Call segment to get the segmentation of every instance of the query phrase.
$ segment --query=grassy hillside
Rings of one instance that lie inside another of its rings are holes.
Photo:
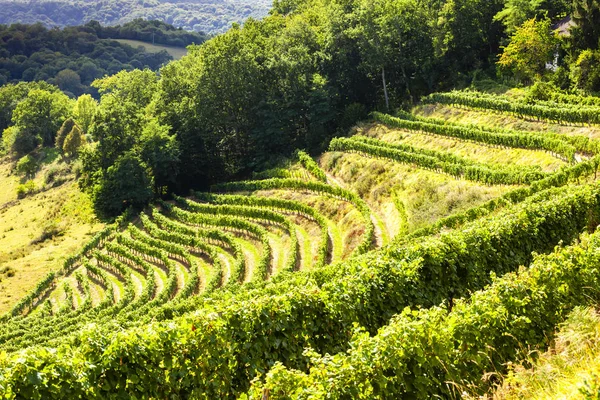
[[[170,46],[160,45],[154,45],[150,43],[145,42],[136,40],[122,39],[115,39],[120,43],[129,45],[135,48],[139,47],[139,46],[143,47],[145,52],[150,53],[157,53],[164,50],[175,60],[179,60],[180,59],[187,54],[187,49],[183,48]]]
[[[58,270],[68,255],[77,251],[102,225],[96,221],[88,198],[80,192],[71,174],[58,178],[67,180],[53,188],[53,182],[45,183],[46,177],[49,171],[65,167],[55,162],[45,166],[35,177],[36,193],[21,199],[17,199],[17,188],[20,184],[20,178],[12,173],[13,163],[5,158],[0,163],[0,185],[3,189],[0,196],[0,313],[6,312],[24,295],[35,287],[38,281],[50,271]]]
[[[577,308],[570,314],[568,318],[561,326],[550,349],[542,353],[533,353],[526,366],[520,365],[512,365],[510,373],[502,386],[494,395],[494,399],[519,399],[526,398],[534,400],[551,399],[597,399],[600,386],[600,318],[595,308]]]
[[[564,109],[543,109],[552,124],[534,115],[489,109],[475,110],[472,93],[453,93],[425,99],[426,103],[452,95],[455,105],[418,106],[412,113],[377,114],[331,142],[328,151],[315,158],[301,152],[277,168],[255,174],[252,180],[216,184],[209,190],[154,203],[138,215],[127,214],[103,229],[91,219],[89,202],[75,190],[68,170],[66,183],[21,200],[5,195],[8,206],[0,215],[5,231],[4,244],[16,272],[6,287],[15,290],[42,277],[39,284],[5,314],[0,329],[0,384],[17,394],[30,388],[43,397],[65,392],[77,399],[91,396],[96,387],[122,386],[128,395],[140,397],[193,396],[257,398],[355,398],[507,396],[547,397],[547,393],[574,393],[579,372],[598,348],[593,341],[575,356],[570,370],[550,353],[539,361],[553,366],[531,371],[507,366],[529,363],[532,351],[546,352],[559,328],[555,349],[563,346],[575,323],[581,324],[580,336],[595,331],[596,316],[578,317],[572,311],[600,303],[598,264],[600,257],[600,188],[596,182],[600,158],[600,146],[594,138],[597,127],[568,121],[582,116]],[[45,367],[42,381],[28,385],[16,363],[29,363],[34,370],[42,359]],[[62,236],[32,244],[52,218],[66,227]],[[547,389],[537,370],[559,368],[564,383]],[[36,186],[42,187],[49,170],[61,166],[55,162],[37,173]],[[162,376],[188,376],[195,374],[193,382],[176,378],[167,384]],[[62,349],[56,353],[38,349],[37,345]],[[16,190],[14,176],[5,185]]]

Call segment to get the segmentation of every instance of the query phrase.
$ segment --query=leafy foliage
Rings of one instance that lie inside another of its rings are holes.
[[[150,178],[147,172],[147,167],[139,158],[132,154],[126,154],[117,158],[114,164],[107,169],[105,175],[100,178],[98,183],[93,188],[92,195],[92,199],[97,210],[100,215],[115,216],[119,214],[129,206],[138,207],[143,207],[152,197],[152,193],[150,187]]]
[[[45,81],[55,85],[72,96],[78,96],[87,93],[97,96],[95,89],[90,86],[93,81],[106,75],[115,74],[122,70],[150,68],[156,70],[172,58],[165,51],[157,53],[147,53],[144,49],[136,48],[109,39],[121,37],[118,29],[107,31],[97,24],[69,27],[62,30],[45,28],[42,24],[29,25],[15,24],[8,26],[0,24],[0,36],[4,38],[0,45],[0,83],[15,83],[21,81]],[[137,32],[136,27],[123,28],[133,34]],[[195,43],[202,43],[201,39]]]
[[[555,49],[556,49],[557,41],[550,28],[551,24],[550,20],[546,19],[537,21],[534,18],[524,22],[522,26],[518,27],[516,31],[512,36],[509,44],[505,47],[498,63],[501,67],[511,71],[518,77],[522,79],[532,79],[536,77],[540,77],[546,68],[546,64],[553,60]]]
[[[33,2],[14,1],[5,5],[0,14],[0,23],[11,23],[17,21],[24,23],[32,23],[41,21],[50,26],[63,26],[82,25],[94,20],[108,26],[123,25],[112,29],[124,36],[133,35],[148,38],[148,34],[156,31],[158,37],[165,37],[169,44],[182,43],[189,37],[198,37],[189,33],[175,30],[170,24],[186,30],[213,33],[220,33],[230,28],[232,23],[240,23],[248,17],[260,18],[267,14],[271,3],[266,0],[251,1],[247,0],[232,1],[162,0],[141,3],[135,0],[109,0],[100,7],[86,1],[68,0],[49,1],[37,0]],[[159,20],[164,22],[147,23],[142,20]]]

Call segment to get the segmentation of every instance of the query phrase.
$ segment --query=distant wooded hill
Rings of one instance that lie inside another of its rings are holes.
[[[94,21],[82,26],[49,29],[40,23],[30,25],[24,24],[0,25],[0,84],[23,81],[44,81],[55,84],[68,94],[78,96],[85,93],[97,95],[96,90],[90,86],[95,79],[114,74],[122,70],[142,69],[147,68],[156,70],[174,57],[156,45],[150,49],[138,46],[143,42],[179,47],[183,52],[186,45],[202,43],[207,37],[203,34],[185,31],[159,21],[135,20],[121,26],[105,27]],[[176,48],[164,47],[169,50]]]
[[[103,25],[114,25],[123,24],[138,18],[149,20],[159,20],[187,30],[193,30],[198,32],[219,33],[226,31],[233,23],[239,23],[250,17],[260,18],[266,15],[271,5],[271,0],[148,0],[141,1],[134,0],[0,0],[0,23],[8,24],[17,22],[31,24],[39,21],[50,26],[65,26],[82,25],[92,20],[98,21]]]

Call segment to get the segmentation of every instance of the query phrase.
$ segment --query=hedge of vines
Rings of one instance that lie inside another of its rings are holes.
[[[490,283],[490,272],[503,274],[531,261],[531,251],[548,252],[561,241],[567,242],[578,236],[581,231],[598,223],[600,212],[598,200],[600,190],[596,185],[553,189],[539,193],[521,204],[491,217],[477,221],[457,231],[368,254],[345,263],[320,269],[312,273],[298,273],[256,289],[229,295],[224,293],[202,306],[203,310],[171,323],[155,323],[115,333],[94,327],[81,332],[75,341],[52,352],[39,348],[31,348],[16,356],[0,355],[0,382],[5,398],[24,396],[47,398],[101,398],[111,395],[144,398],[187,398],[191,397],[224,398],[236,396],[248,390],[251,380],[260,373],[268,371],[277,361],[285,361],[287,367],[305,370],[310,361],[303,349],[310,347],[321,353],[333,354],[345,349],[357,322],[373,334],[406,306],[430,307],[448,299],[454,299]]]
[[[453,91],[445,93],[434,93],[422,99],[423,103],[433,103],[446,104],[456,106],[463,106],[485,110],[493,110],[512,114],[519,117],[530,117],[540,120],[545,120],[557,123],[600,124],[600,107],[596,106],[587,106],[564,104],[555,104],[540,102],[533,104],[524,103],[493,95],[478,92],[462,91]]]
[[[445,173],[457,178],[462,178],[490,185],[504,185],[527,184],[543,179],[547,174],[531,168],[490,166],[471,162],[466,159],[459,159],[455,156],[439,152],[414,148],[407,149],[411,146],[402,146],[390,145],[374,139],[348,138],[335,138],[330,143],[329,151],[354,152],[364,155],[388,159],[401,163],[411,164],[440,173]]]
[[[558,250],[552,254],[536,257],[530,268],[507,274],[485,289],[473,294],[469,299],[455,302],[450,312],[445,307],[436,307],[426,310],[406,310],[397,316],[373,338],[365,331],[356,330],[348,352],[326,357],[309,351],[312,366],[309,373],[291,370],[278,363],[269,371],[264,382],[257,382],[243,399],[303,399],[340,398],[368,399],[407,398],[460,398],[464,392],[481,395],[497,381],[493,379],[481,379],[486,372],[493,371],[500,373],[506,370],[506,363],[527,356],[532,348],[547,346],[554,330],[575,306],[596,305],[600,299],[600,232],[589,236],[583,236],[581,244]]]

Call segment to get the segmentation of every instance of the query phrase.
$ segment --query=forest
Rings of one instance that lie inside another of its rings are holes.
[[[600,72],[598,65],[600,27],[593,2],[578,0],[571,4],[561,0],[538,2],[500,1],[458,0],[445,2],[408,0],[386,1],[339,1],[275,0],[270,16],[262,20],[251,20],[190,49],[190,55],[163,67],[158,75],[141,67],[157,68],[166,58],[164,54],[145,54],[124,48],[95,38],[109,36],[145,37],[149,24],[138,21],[120,28],[103,28],[94,22],[82,27],[48,31],[40,25],[7,27],[6,54],[10,48],[16,54],[4,61],[5,80],[38,80],[42,77],[73,94],[81,94],[83,85],[90,84],[102,97],[85,123],[78,121],[67,98],[52,88],[38,89],[38,84],[3,87],[8,105],[3,122],[5,149],[21,158],[39,145],[54,146],[58,128],[73,117],[90,142],[80,150],[81,186],[93,194],[98,210],[115,217],[128,205],[141,206],[170,192],[184,193],[191,188],[200,189],[273,166],[299,148],[315,154],[325,149],[330,139],[344,132],[374,109],[385,110],[408,106],[425,94],[489,79],[502,79],[511,84],[536,84],[532,97],[547,101],[556,88],[590,93],[600,90]],[[569,14],[577,24],[566,37],[552,33],[550,24]],[[51,120],[24,121],[33,104],[46,104]],[[94,58],[52,62],[56,45],[79,56],[89,54]],[[161,29],[179,39],[180,31],[161,24]],[[114,190],[122,179],[138,186]],[[106,71],[114,76],[98,79]]]
[[[132,39],[146,42],[184,47],[191,44],[201,44],[207,37],[201,34],[186,32],[157,21],[146,21],[136,20],[122,26],[104,27],[94,20],[84,26],[77,26],[60,29],[48,29],[41,24],[27,25],[22,24],[0,25],[0,83],[44,81],[59,87],[62,91],[71,96],[91,94],[97,97],[99,92],[90,85],[94,80],[126,70],[142,69],[147,68],[156,71],[173,58],[164,51],[152,54],[143,49],[120,43],[111,39]]]
[[[223,33],[235,23],[240,23],[250,17],[261,18],[267,15],[271,4],[268,0],[149,0],[142,1],[132,0],[104,0],[98,1],[76,0],[18,0],[14,1],[2,0],[0,11],[0,23],[8,24],[16,22],[31,24],[39,22],[51,27],[58,26],[62,27],[69,26],[83,25],[93,20],[97,21],[106,26],[122,25],[136,19],[151,20],[158,20],[189,31],[204,32],[211,34]]]

